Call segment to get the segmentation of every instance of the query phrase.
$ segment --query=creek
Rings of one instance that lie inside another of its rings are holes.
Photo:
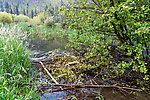
[[[137,95],[130,95],[126,93],[124,93],[118,89],[114,88],[79,88],[75,89],[69,90],[54,92],[48,92],[41,95],[42,99],[40,100],[76,100],[76,96],[78,99],[79,100],[100,100],[98,99],[100,96],[101,100],[103,100],[104,97],[104,100],[137,100],[150,100],[150,96],[148,94],[141,92],[137,92],[136,91]],[[67,43],[66,39],[56,39],[44,40],[37,38],[38,39],[31,40],[29,47],[30,50],[33,51],[34,54],[37,55],[41,53],[50,51],[51,50],[60,49],[66,51],[65,46]],[[47,90],[51,91],[51,87],[47,87]],[[44,81],[45,79],[45,78],[41,76],[39,77],[42,77]],[[105,84],[109,84],[107,83],[102,83]],[[73,98],[75,99],[70,99]]]

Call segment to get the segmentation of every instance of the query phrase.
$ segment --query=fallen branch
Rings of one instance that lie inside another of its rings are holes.
[[[55,83],[55,84],[59,84],[53,77],[49,72],[41,61],[39,62],[47,73]],[[63,89],[60,85],[60,89],[63,90]]]
[[[40,61],[39,63],[41,64],[43,68],[51,78],[55,83],[55,84],[59,84],[53,77],[45,67],[43,63]]]
[[[69,87],[82,88],[118,88],[122,90],[124,89],[128,90],[139,91],[139,92],[144,90],[132,88],[126,87],[122,87],[115,85],[117,84],[113,85],[86,85],[72,84],[56,84],[42,83],[20,83],[23,85],[36,85],[49,86],[62,86]]]

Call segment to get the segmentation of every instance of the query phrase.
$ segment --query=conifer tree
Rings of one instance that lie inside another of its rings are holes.
[[[34,14],[33,10],[31,10],[31,18],[33,18]]]
[[[19,10],[17,5],[15,8],[15,10],[17,15],[19,15]]]
[[[37,11],[35,7],[34,13],[35,17],[37,15]]]
[[[2,11],[3,13],[4,9],[3,4],[0,5],[1,10],[0,11]]]
[[[10,4],[10,13],[13,14],[12,8]]]
[[[27,7],[26,11],[27,15],[28,15],[29,10],[28,12],[29,6],[29,2],[27,3]]]
[[[45,9],[45,13],[47,11],[48,7],[46,4]]]
[[[26,15],[25,8],[23,10],[23,14]]]
[[[5,9],[8,14],[9,11],[9,6],[8,2],[5,2]]]

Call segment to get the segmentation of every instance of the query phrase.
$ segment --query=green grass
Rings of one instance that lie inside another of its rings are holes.
[[[64,31],[64,29],[58,24],[51,28],[52,27],[46,27],[43,25],[37,26],[37,25],[26,22],[22,22],[15,24],[16,23],[8,24],[4,25],[0,24],[0,70],[0,100],[13,100],[17,99],[22,100],[27,99],[32,100],[36,99],[34,100],[40,99],[39,96],[39,95],[33,87],[29,86],[21,86],[17,84],[21,82],[26,83],[32,82],[32,79],[29,78],[30,74],[28,73],[32,73],[32,68],[31,63],[29,57],[30,59],[31,52],[27,49],[28,43],[27,45],[26,42],[29,43],[29,40],[38,38],[45,39],[60,38],[57,33],[60,31]],[[28,27],[31,26],[33,27]]]
[[[13,24],[12,25],[12,26],[17,25],[18,29],[19,29],[24,33],[26,33],[31,36],[28,37],[34,39],[38,38],[45,39],[46,40],[54,38],[60,38],[57,33],[62,30],[63,30],[61,26],[58,24],[56,24],[52,27],[47,27],[43,25],[40,25],[32,24],[28,22],[19,22],[21,23]]]
[[[22,99],[20,100],[29,99],[36,100],[39,98],[33,87],[25,86],[21,86],[16,84],[16,83],[21,82],[29,82],[32,80],[28,78],[30,72],[32,68],[31,67],[31,63],[29,59],[30,52],[27,49],[23,42],[26,40],[27,34],[25,33],[21,33],[21,29],[20,31],[16,26],[10,27],[12,28],[1,26],[0,31],[0,70],[0,100],[9,100]]]

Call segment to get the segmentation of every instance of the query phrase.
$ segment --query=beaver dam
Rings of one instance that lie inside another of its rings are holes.
[[[41,95],[42,99],[40,100],[47,100],[45,99],[52,100],[82,100],[124,100],[128,99],[133,100],[137,99],[138,100],[148,100],[150,99],[149,92],[141,89],[141,88],[123,85],[126,83],[133,85],[134,83],[131,82],[125,79],[120,80],[116,81],[112,79],[105,77],[102,76],[101,73],[104,73],[99,66],[95,67],[93,67],[85,63],[81,56],[75,56],[75,53],[70,53],[67,51],[63,50],[59,50],[54,50],[45,52],[43,51],[38,52],[34,52],[34,56],[35,57],[31,58],[32,64],[34,67],[34,72],[33,76],[34,82],[30,83],[26,83],[26,85],[34,85],[37,89]],[[43,46],[42,44],[39,45]]]

